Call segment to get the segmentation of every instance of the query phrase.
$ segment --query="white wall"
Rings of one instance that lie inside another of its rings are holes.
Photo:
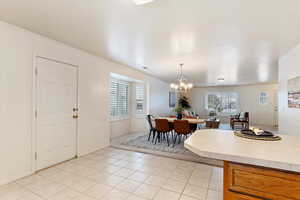
[[[170,89],[169,84],[163,84],[163,82],[159,80],[158,81],[153,78],[150,78],[149,80],[151,84],[150,85],[149,91],[151,95],[150,96],[149,104],[150,108],[150,112],[149,113],[153,115],[169,115],[172,110],[172,108],[169,108],[169,91]]]
[[[240,111],[246,112],[247,110],[250,114],[250,123],[253,124],[264,125],[268,125],[273,126],[275,118],[274,114],[275,98],[276,98],[277,84],[258,84],[254,85],[239,86],[217,87],[211,87],[195,88],[190,91],[188,95],[193,109],[203,117],[207,117],[208,113],[205,107],[205,99],[208,92],[223,92],[225,91],[230,92],[234,92],[238,93],[240,102]],[[266,105],[259,105],[259,96],[260,92],[267,92],[269,99],[269,103]],[[228,122],[228,116],[222,122]]]
[[[106,60],[67,46],[63,44],[24,30],[8,24],[0,22],[0,53],[1,57],[0,62],[0,87],[1,91],[0,102],[0,155],[1,159],[0,174],[0,185],[30,174],[34,171],[33,163],[35,148],[32,144],[34,139],[32,122],[33,94],[33,63],[35,55],[42,56],[54,59],[79,66],[79,101],[80,117],[78,123],[79,151],[79,155],[83,155],[109,145],[111,131],[119,131],[115,127],[111,127],[108,116],[109,73],[113,72],[126,75],[141,80],[149,80],[156,88],[152,89],[150,94],[160,98],[160,102],[166,102],[156,107],[155,102],[151,102],[150,107],[150,112],[160,113],[160,110],[164,112],[163,107],[167,105],[168,100],[165,95],[167,84],[133,69]],[[135,126],[129,123],[129,127]]]
[[[130,118],[127,119],[111,121],[110,123],[111,131],[110,139],[111,139],[132,133],[133,132],[135,132],[135,130],[132,130],[131,127],[131,123],[132,119]],[[145,124],[145,122],[143,119],[142,123]]]
[[[288,108],[288,93],[287,84],[289,79],[294,78],[300,75],[300,45],[299,45],[293,49],[280,59],[279,64],[279,131],[281,134],[296,135],[300,135],[300,125],[299,121],[300,117],[300,109],[292,108]]]
[[[1,71],[0,72],[0,89],[1,93],[0,98],[0,133],[1,137],[0,142],[0,156],[2,160],[0,166],[0,184],[2,184],[27,174],[31,172],[31,119],[31,93],[32,67],[33,47],[32,43],[25,34],[19,30],[1,23],[0,28],[0,44],[1,42],[0,53],[1,57],[0,62]]]

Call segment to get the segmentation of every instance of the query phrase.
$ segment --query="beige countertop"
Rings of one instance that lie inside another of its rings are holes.
[[[228,161],[265,167],[285,170],[289,171],[300,172],[300,137],[294,136],[280,135],[283,139],[279,141],[264,141],[252,140],[238,137],[234,135],[233,131],[214,129],[210,129],[206,130],[201,130],[197,131],[185,141],[185,147],[191,151],[199,155],[204,157]]]

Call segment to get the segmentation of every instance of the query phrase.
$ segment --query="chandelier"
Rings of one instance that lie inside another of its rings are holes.
[[[187,80],[184,76],[182,70],[184,64],[182,64],[184,63],[180,64],[180,71],[178,72],[177,83],[172,83],[171,82],[170,87],[173,89],[179,92],[186,92],[192,88],[193,88],[193,84],[187,81]]]

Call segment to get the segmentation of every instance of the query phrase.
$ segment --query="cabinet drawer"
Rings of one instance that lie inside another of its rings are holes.
[[[262,198],[281,200],[289,200],[291,199],[296,200],[300,200],[300,175],[295,173],[284,172],[282,171],[258,167],[239,164],[231,163],[227,163],[225,174],[226,174],[228,183],[228,190],[232,191]]]
[[[227,197],[228,200],[230,199],[231,200],[263,200],[261,199],[256,198],[249,196],[247,196],[245,195],[232,192],[228,192]]]

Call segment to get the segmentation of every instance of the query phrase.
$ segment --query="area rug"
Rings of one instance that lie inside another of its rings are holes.
[[[188,161],[202,163],[220,167],[224,166],[222,161],[207,158],[201,157],[195,154],[184,147],[184,144],[182,140],[180,144],[177,143],[174,147],[172,142],[169,147],[166,141],[160,142],[162,143],[153,144],[152,141],[148,141],[148,135],[141,133],[131,134],[130,138],[124,139],[124,137],[118,142],[114,142],[112,143],[112,147],[133,151],[148,153],[161,156]]]
[[[168,146],[166,141],[160,142],[162,143],[157,142],[156,144],[152,143],[152,140],[148,141],[148,136],[146,135],[141,135],[143,136],[138,136],[138,137],[121,143],[122,145],[131,146],[138,148],[142,148],[151,150],[165,152],[179,154],[183,154],[193,156],[195,156],[196,155],[185,148],[183,142],[179,143],[181,144],[176,143],[174,147],[173,142],[170,141],[170,146]]]

